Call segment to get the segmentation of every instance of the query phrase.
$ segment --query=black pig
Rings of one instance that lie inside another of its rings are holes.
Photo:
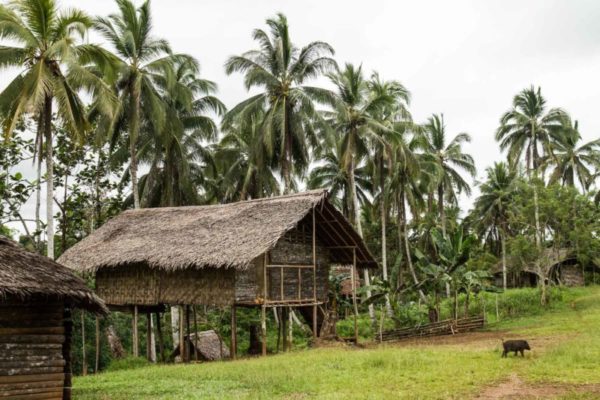
[[[506,341],[502,340],[503,350],[502,357],[507,357],[508,352],[514,352],[515,357],[519,351],[523,358],[524,356],[524,350],[531,350],[531,349],[527,341],[523,340],[510,340]]]

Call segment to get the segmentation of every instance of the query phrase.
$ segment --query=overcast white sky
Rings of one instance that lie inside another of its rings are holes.
[[[400,80],[413,94],[411,110],[416,121],[423,121],[432,113],[444,113],[449,134],[468,131],[474,140],[466,149],[475,157],[480,178],[486,167],[503,157],[493,137],[500,115],[510,107],[512,97],[520,90],[532,84],[541,86],[550,107],[563,106],[578,122],[585,141],[600,137],[600,2],[595,0],[401,1],[256,0],[252,1],[208,0],[153,0],[154,35],[170,41],[174,51],[192,54],[201,62],[202,76],[217,82],[221,98],[229,108],[247,96],[240,75],[226,76],[222,67],[227,57],[256,47],[251,38],[252,29],[264,26],[265,19],[280,11],[288,16],[293,43],[301,46],[313,40],[324,40],[335,48],[338,62],[362,63],[366,71],[378,70],[383,78]],[[60,5],[78,7],[93,15],[104,15],[117,11],[111,0],[61,0]],[[0,87],[4,87],[11,77],[8,72],[0,75]],[[92,42],[101,40],[92,35]],[[468,207],[470,200],[463,200]]]

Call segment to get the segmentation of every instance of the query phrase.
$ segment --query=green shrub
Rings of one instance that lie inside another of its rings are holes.
[[[469,301],[469,316],[485,314],[488,321],[493,321],[524,316],[539,315],[548,310],[562,307],[568,302],[565,296],[573,297],[570,293],[573,289],[568,289],[557,287],[552,287],[548,289],[549,304],[545,309],[540,302],[540,290],[537,288],[530,288],[508,289],[507,291],[498,293],[482,292],[476,295],[471,295]],[[442,318],[451,318],[453,314],[454,304],[454,298],[444,300],[442,307]],[[465,316],[465,306],[466,294],[461,293],[458,298],[458,313],[459,317]]]

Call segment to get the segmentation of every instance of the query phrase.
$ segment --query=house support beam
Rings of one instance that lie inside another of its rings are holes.
[[[146,317],[146,356],[148,360],[148,361],[152,362],[152,314],[147,312]]]
[[[267,351],[267,347],[266,336],[267,332],[266,325],[266,306],[262,304],[261,309],[261,331],[262,351],[262,355],[266,357]]]
[[[133,357],[139,357],[139,351],[138,330],[138,308],[136,304],[134,307],[133,319],[132,324],[132,347]]]
[[[232,360],[236,360],[237,356],[237,324],[236,305],[234,304],[231,308],[231,339],[230,350],[231,358]]]
[[[354,320],[354,340],[357,345],[358,343],[358,327],[357,322],[358,314],[358,310],[356,294],[356,248],[353,248],[353,264],[351,273],[352,295],[353,308]]]
[[[155,314],[156,314],[156,328],[157,332],[159,349],[160,355],[162,362],[166,362],[166,357],[163,338],[163,334],[161,324],[161,317],[160,312],[157,311]]]

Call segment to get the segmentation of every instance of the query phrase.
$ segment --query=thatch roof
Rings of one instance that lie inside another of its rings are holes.
[[[102,267],[115,267],[133,264],[145,264],[151,267],[172,271],[180,269],[209,267],[245,269],[259,256],[273,248],[278,240],[305,218],[311,222],[311,212],[315,208],[317,221],[317,234],[319,242],[331,248],[332,262],[344,264],[352,263],[352,249],[348,246],[356,246],[357,262],[358,267],[376,267],[376,262],[360,237],[343,215],[327,200],[327,190],[315,190],[298,194],[219,205],[140,209],[126,211],[109,221],[99,229],[66,252],[59,260],[62,264],[79,271],[93,272]]]
[[[0,236],[0,303],[3,297],[16,297],[25,300],[32,297],[40,297],[59,298],[75,306],[99,313],[108,313],[104,303],[87,287],[83,281],[66,268],[47,257],[27,251],[16,243],[6,237]]]
[[[546,266],[553,266],[568,261],[577,259],[576,255],[569,249],[563,248],[559,249],[558,251],[552,248],[547,248],[543,250],[542,257],[542,263]],[[502,273],[502,260],[500,260],[492,267],[492,274],[498,274]],[[514,265],[519,265],[519,260],[514,257],[507,256],[507,268],[510,268]],[[523,265],[522,270],[526,272],[535,272],[532,266]]]

